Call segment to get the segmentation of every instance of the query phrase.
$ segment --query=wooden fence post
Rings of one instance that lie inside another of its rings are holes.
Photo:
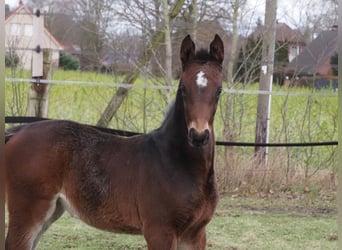
[[[40,83],[41,79],[47,80],[51,80],[51,53],[47,50],[43,50],[43,76],[34,78],[36,81],[31,84],[29,91],[29,96],[27,112],[27,116],[43,117],[47,117],[48,113],[48,101],[50,86],[50,84]]]
[[[43,80],[51,80],[51,55],[50,51],[46,49],[42,49],[44,38],[44,18],[41,14],[39,9],[37,9],[33,18],[33,43],[35,47],[33,52],[32,59],[32,77],[33,81],[29,89],[27,113],[28,116],[41,117],[47,117],[48,113],[48,100],[50,85],[39,81]]]

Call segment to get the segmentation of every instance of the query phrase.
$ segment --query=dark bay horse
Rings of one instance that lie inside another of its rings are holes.
[[[57,120],[43,121],[14,127],[6,131],[5,159],[6,181],[6,192],[9,220],[6,249],[10,250],[35,249],[41,236],[66,210],[86,223],[99,229],[118,233],[143,234],[149,250],[176,249],[206,249],[206,226],[212,217],[218,200],[214,170],[214,147],[215,143],[213,127],[214,116],[222,87],[222,65],[224,50],[222,39],[216,35],[208,50],[195,51],[195,44],[188,35],[182,42],[180,54],[182,65],[182,71],[175,101],[161,126],[148,134],[129,137],[122,137],[101,131],[88,125],[84,125],[69,121]]]

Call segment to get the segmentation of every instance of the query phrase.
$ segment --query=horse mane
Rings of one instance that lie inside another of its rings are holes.
[[[203,48],[199,50],[195,53],[195,54],[193,58],[194,61],[202,63],[205,63],[211,60],[212,60],[211,55],[210,57],[209,51]]]
[[[165,114],[164,119],[160,126],[157,130],[158,130],[164,127],[171,121],[172,121],[173,117],[172,115],[175,111],[176,102],[175,100],[170,104],[169,104],[168,108]],[[178,90],[177,93],[178,95]]]
[[[202,48],[197,51],[196,52],[192,59],[190,63],[193,62],[201,64],[206,64],[204,63],[212,62],[221,68],[223,68],[222,67],[210,53],[207,49]]]
[[[14,126],[10,128],[5,131],[5,144],[10,140],[13,135],[14,135],[22,129],[27,126],[27,124],[23,124],[23,125]]]

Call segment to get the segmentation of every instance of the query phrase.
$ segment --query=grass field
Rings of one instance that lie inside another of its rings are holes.
[[[336,127],[337,117],[337,94],[333,94],[331,89],[319,90],[300,88],[286,88],[274,86],[273,90],[283,92],[289,95],[274,95],[272,100],[270,141],[291,141],[296,142],[306,140],[324,140],[337,139]],[[53,84],[50,91],[49,102],[49,118],[68,119],[90,124],[95,124],[109,101],[116,91],[116,87],[100,86],[92,86],[65,84]],[[149,131],[159,126],[163,119],[168,106],[163,97],[165,92],[153,89],[133,88],[117,114],[111,122],[109,127],[122,128],[136,130],[140,132]],[[254,141],[257,100],[258,96],[254,94],[234,94],[232,105],[235,119],[234,121],[237,125],[236,140],[243,141]],[[14,83],[6,82],[6,115],[25,115],[27,103],[28,83]],[[56,70],[53,74],[53,80],[74,81],[93,83],[120,83],[124,77],[115,77],[108,75],[90,72],[83,72]],[[225,102],[228,95],[224,93],[221,98],[215,120],[216,135],[218,139],[222,137]],[[153,80],[142,77],[133,86],[162,84],[162,79]],[[11,76],[11,70],[6,70],[7,77],[30,78],[28,72],[24,71]],[[234,89],[253,91],[258,89],[258,83],[246,88],[238,84]],[[173,86],[177,86],[176,79]]]
[[[336,217],[337,211],[335,202],[324,202],[303,196],[299,199],[289,199],[285,197],[272,197],[260,199],[252,198],[232,198],[228,196],[222,196],[215,215],[207,228],[208,240],[208,249],[215,250],[270,249],[305,250],[319,249],[326,250],[337,249],[337,228]],[[127,250],[146,249],[145,241],[142,236],[135,236],[105,232],[92,228],[66,214],[55,223],[43,236],[38,249],[43,250],[65,249],[92,250],[104,249]]]

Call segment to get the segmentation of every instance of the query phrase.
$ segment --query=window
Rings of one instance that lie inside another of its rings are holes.
[[[25,24],[24,35],[30,37],[32,37],[33,33],[33,25],[29,24]]]
[[[13,36],[19,36],[20,34],[20,24],[14,23],[12,25],[11,23],[10,34]]]
[[[290,63],[295,57],[299,55],[300,51],[300,47],[298,46],[292,46],[290,47],[289,58]]]

